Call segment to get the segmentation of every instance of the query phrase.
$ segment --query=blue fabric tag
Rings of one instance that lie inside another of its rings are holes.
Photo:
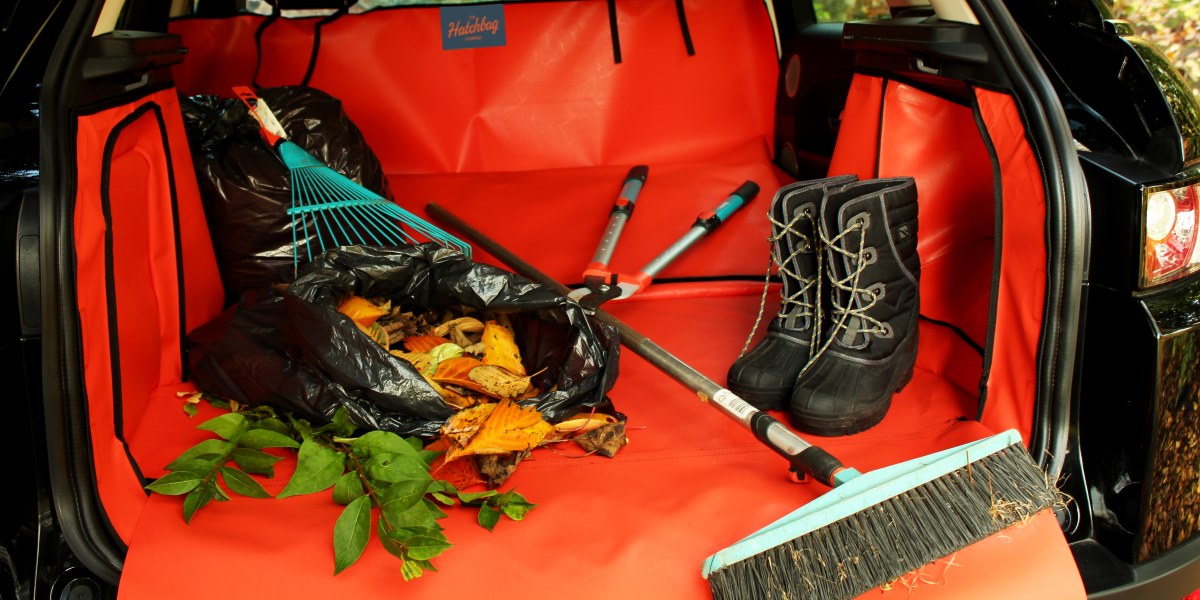
[[[506,45],[504,6],[500,4],[475,6],[445,6],[440,8],[440,13],[442,32],[443,50],[491,47],[502,47]]]

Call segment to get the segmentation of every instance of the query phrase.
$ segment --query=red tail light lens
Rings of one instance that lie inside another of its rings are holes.
[[[1197,213],[1200,208],[1200,182],[1193,181],[1183,185],[1151,187],[1145,191],[1143,202],[1143,228],[1142,233],[1144,256],[1141,280],[1142,288],[1172,281],[1200,269],[1200,246],[1197,242]]]

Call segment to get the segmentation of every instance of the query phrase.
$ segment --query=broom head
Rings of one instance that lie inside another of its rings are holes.
[[[1059,501],[1060,495],[1030,457],[1015,429],[995,436],[854,477],[801,508],[706,560],[703,570],[716,599],[810,598],[823,599],[851,598],[955,552],[1032,516]]]

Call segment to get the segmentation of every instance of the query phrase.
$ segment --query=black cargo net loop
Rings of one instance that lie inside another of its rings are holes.
[[[348,13],[349,9],[357,1],[345,1],[340,3],[334,12],[316,22],[313,31],[313,41],[309,61],[304,75],[299,84],[302,87],[307,87],[314,73],[319,54],[322,28]],[[254,89],[261,89],[258,79],[262,67],[263,57],[263,51],[262,40],[267,29],[280,18],[282,10],[280,0],[269,1],[272,7],[272,12],[260,25],[254,33],[256,56],[255,68],[252,83]]]
[[[314,73],[318,57],[321,38],[321,28],[329,24],[348,13],[350,3],[345,3],[332,14],[318,21],[314,26],[312,49],[308,66],[304,76],[300,83],[300,87],[308,87],[310,81]]]
[[[622,61],[622,55],[620,43],[616,0],[607,0],[609,22],[613,51],[614,63],[619,65]],[[683,0],[675,0],[676,10],[681,32],[688,56],[695,56],[695,49],[687,19],[685,6]]]
[[[272,13],[267,17],[263,21],[255,31],[254,36],[256,59],[254,72],[251,82],[254,89],[261,89],[261,85],[258,82],[258,77],[261,69],[263,52],[262,47],[262,40],[266,30],[281,16],[281,10],[277,2],[270,2],[272,9]]]
[[[676,8],[681,31],[687,52],[688,56],[695,56],[695,51],[694,46],[689,27],[683,0],[675,0]]]
[[[617,15],[616,4],[616,0],[607,0],[610,31],[613,49],[614,63],[619,65],[622,61],[622,57],[620,45]]]

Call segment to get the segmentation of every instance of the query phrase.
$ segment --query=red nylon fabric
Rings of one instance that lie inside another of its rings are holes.
[[[611,166],[523,172],[407,176],[389,175],[398,203],[424,217],[424,203],[437,202],[470,222],[486,223],[495,239],[562,283],[579,283],[607,224],[610,212],[629,166]],[[649,174],[609,266],[612,270],[633,275],[691,228],[700,214],[712,210],[747,179],[758,182],[762,189],[758,196],[664,270],[657,278],[743,276],[759,282],[767,269],[769,224],[765,216],[773,191],[781,185],[762,148],[744,147],[703,163],[649,164]],[[494,263],[487,254],[479,250],[474,258]]]
[[[181,380],[178,276],[169,180],[160,127],[153,111],[146,111],[115,134],[108,185],[112,234],[112,262],[106,260],[105,245],[106,221],[101,201],[104,148],[117,124],[147,103],[161,107],[171,140],[170,149],[180,210],[181,240],[187,277],[187,325],[192,328],[214,316],[221,306],[221,292],[174,91],[166,89],[134,103],[79,118],[77,144],[77,191],[74,224],[75,233],[77,301],[83,340],[84,374],[98,489],[110,521],[122,539],[129,540],[146,497],[118,437],[117,420],[125,425],[141,422],[151,391]],[[114,359],[110,350],[110,311],[116,312],[120,400],[114,398]],[[106,271],[112,271],[116,308],[109,306]]]
[[[340,509],[324,494],[278,500],[235,499],[203,509],[189,526],[182,523],[180,498],[153,497],[148,503],[127,558],[119,595],[121,599],[159,598],[166,588],[177,598],[203,598],[235,592],[238,597],[376,597],[384,590],[411,598],[477,597],[498,598],[706,598],[709,590],[698,572],[703,559],[826,491],[821,485],[789,483],[784,462],[756,442],[753,437],[636,356],[626,352],[612,397],[629,418],[631,443],[614,459],[570,458],[542,449],[520,467],[510,483],[538,506],[522,523],[502,522],[492,534],[478,527],[471,512],[453,508],[444,526],[455,547],[434,561],[439,571],[402,584],[395,561],[372,539],[360,563],[334,578],[330,532]],[[830,451],[861,469],[875,468],[988,435],[988,431],[972,420],[975,396],[934,375],[955,358],[944,330],[930,326],[922,330],[920,363],[913,382],[895,399],[895,408],[878,427],[853,437],[823,440]],[[702,371],[719,377],[734,357],[753,317],[756,295],[636,300],[611,305],[613,312]],[[979,592],[975,577],[985,577],[992,594],[970,597],[1017,597],[1034,582],[1052,598],[1082,597],[1070,554],[1055,527],[1005,532],[1005,541],[960,554],[932,590]],[[173,401],[155,402],[155,414],[133,437],[145,463],[162,464],[203,435],[190,429],[213,410],[189,421]],[[223,564],[247,566],[215,578],[208,570],[177,568],[181,556],[220,556]],[[290,458],[278,465],[276,478],[265,485],[273,493],[279,492],[294,466]],[[992,571],[1012,572],[1005,564],[1020,568],[1024,575],[996,584]],[[174,388],[160,391],[162,401],[173,397]],[[561,454],[578,453],[566,445]]]
[[[987,426],[1017,426],[1028,441],[1033,418],[1036,392],[1037,356],[1045,298],[1046,271],[1045,224],[1046,207],[1040,167],[1029,145],[1019,111],[1012,97],[1006,94],[984,90],[975,90],[983,122],[993,142],[1000,165],[1004,208],[1001,270],[992,364],[987,388],[988,395],[981,421]]]
[[[698,56],[686,57],[671,2],[618,3],[624,64],[613,66],[604,2],[508,4],[509,44],[506,48],[442,52],[435,39],[437,9],[396,9],[342,19],[325,28],[314,84],[340,97],[386,165],[398,202],[417,212],[430,200],[442,203],[561,281],[579,281],[630,164],[650,164],[650,177],[611,266],[635,272],[746,178],[760,182],[761,196],[661,276],[761,275],[767,264],[765,205],[782,180],[769,161],[776,69],[770,32],[761,3],[703,0],[686,3]],[[373,539],[360,563],[334,578],[331,531],[340,509],[324,494],[280,500],[236,499],[208,506],[187,527],[178,498],[144,496],[114,435],[104,401],[107,351],[101,219],[84,191],[84,167],[95,162],[81,141],[81,197],[77,214],[81,319],[87,310],[85,361],[98,475],[106,510],[130,546],[119,591],[122,599],[174,597],[454,597],[703,598],[709,594],[699,572],[702,559],[823,493],[821,486],[788,483],[784,463],[737,426],[628,351],[612,399],[629,416],[631,443],[616,459],[570,458],[543,449],[519,469],[511,484],[539,505],[524,523],[503,522],[490,535],[464,510],[454,510],[445,524],[454,548],[434,562],[441,571],[403,584],[396,563]],[[926,307],[971,332],[979,332],[979,303],[986,301],[990,279],[991,166],[976,137],[969,110],[900,84],[861,76],[854,81],[831,173],[916,175],[921,192],[922,296]],[[866,471],[982,437],[1031,417],[1018,407],[1034,396],[1014,382],[1034,366],[1012,360],[989,392],[1006,399],[975,423],[981,359],[947,328],[922,322],[917,372],[880,426],[858,435],[821,441],[847,463]],[[656,283],[643,295],[608,307],[704,373],[722,381],[757,313],[759,296],[753,283]],[[923,596],[1010,598],[1039,593],[1056,598],[1083,597],[1073,561],[1052,516],[1045,516],[964,550],[914,579]],[[171,333],[156,320],[155,329],[134,329],[145,337],[120,340],[121,348],[157,343],[128,407],[125,429],[131,450],[148,477],[206,434],[194,429],[212,410],[187,420],[174,393],[191,387],[170,376]],[[189,20],[172,23],[192,52],[176,74],[182,90],[226,94],[230,85],[247,83],[253,70],[253,31],[260,19],[247,17],[223,21]],[[267,31],[262,84],[296,83],[307,61],[312,21],[281,21]],[[188,265],[188,291],[221,298],[217,275]],[[167,111],[175,162],[187,156],[174,107]],[[182,568],[185,557],[213,557],[244,568]],[[277,494],[295,466],[289,457],[265,487]],[[1019,266],[1025,254],[1005,272],[1015,286],[1025,286]],[[1004,174],[1020,178],[1036,172],[1017,160]],[[120,189],[136,196],[142,182],[129,181]],[[120,117],[91,124],[101,133]],[[909,582],[887,593],[909,597]],[[150,284],[169,287],[174,281],[158,276]],[[164,373],[148,391],[149,372]],[[768,318],[778,294],[769,293]]]
[[[731,147],[754,143],[769,157],[772,143],[775,83],[778,71],[769,17],[761,1],[697,0],[687,2],[687,19],[697,53],[687,56],[674,3],[666,0],[617,3],[622,62],[614,65],[606,1],[584,1],[505,4],[507,47],[441,51],[439,8],[403,8],[342,17],[323,28],[320,55],[311,84],[340,98],[389,173],[496,172],[622,164],[702,161]],[[231,85],[248,85],[254,73],[255,52],[253,36],[261,17],[217,20],[191,19],[172,22],[170,31],[182,34],[191,54],[175,72],[177,84],[185,93],[214,93],[229,97]],[[258,82],[264,86],[298,84],[309,62],[314,19],[279,20],[263,35],[263,68]]]

